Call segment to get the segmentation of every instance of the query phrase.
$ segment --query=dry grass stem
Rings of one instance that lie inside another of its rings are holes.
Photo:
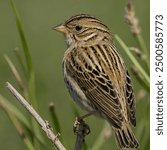
[[[9,90],[16,98],[23,106],[24,107],[25,107],[30,114],[31,114],[41,127],[44,132],[46,133],[47,137],[51,140],[55,147],[59,150],[66,150],[64,146],[62,144],[58,138],[58,136],[54,134],[49,124],[48,123],[48,122],[43,119],[42,118],[34,109],[19,93],[18,92],[8,81],[6,84],[6,86]]]
[[[131,68],[132,73],[134,74],[139,81],[143,79],[138,69],[137,69],[135,65],[132,65]]]
[[[142,53],[140,49],[136,47],[130,47],[130,50],[136,54],[137,56],[143,60],[146,59],[146,56]]]
[[[126,11],[125,18],[130,27],[131,31],[133,35],[137,35],[140,34],[140,30],[141,32],[139,25],[138,24],[138,20],[135,15],[134,6],[132,0],[128,0],[127,6],[125,8],[125,13]]]

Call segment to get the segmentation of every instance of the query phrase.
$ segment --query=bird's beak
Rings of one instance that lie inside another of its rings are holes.
[[[63,25],[60,25],[53,27],[53,30],[55,30],[59,32],[66,33],[67,33],[67,30],[65,26]]]

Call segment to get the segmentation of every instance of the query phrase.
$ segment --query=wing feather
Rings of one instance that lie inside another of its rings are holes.
[[[77,58],[73,59],[75,65],[71,63],[71,61],[66,60],[66,61],[65,65],[67,74],[73,78],[87,98],[90,101],[94,107],[99,113],[101,115],[107,119],[114,127],[121,127],[124,119],[124,116],[123,111],[118,92],[116,87],[115,82],[111,82],[118,79],[112,79],[113,75],[110,76],[107,74],[109,70],[103,66],[103,71],[100,71],[97,66],[98,66],[97,62],[99,63],[98,61],[94,62],[91,59],[87,61],[83,58],[83,56],[77,56]],[[91,56],[86,57],[84,52],[84,56],[86,58],[91,58]],[[100,61],[100,65],[104,65],[104,63]],[[91,60],[92,65],[90,65],[90,60]],[[80,49],[81,52],[84,49]],[[82,52],[78,54],[82,55]],[[77,69],[79,66],[80,70]]]
[[[131,79],[127,70],[126,75],[126,86],[125,84],[126,97],[127,111],[129,118],[130,121],[133,126],[136,126],[136,122],[135,111],[135,101],[133,89],[131,83]]]

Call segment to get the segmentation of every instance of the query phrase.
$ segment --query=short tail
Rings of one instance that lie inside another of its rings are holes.
[[[130,148],[135,148],[135,149],[139,148],[139,144],[136,138],[135,137],[135,136],[129,125],[125,124],[127,125],[124,125],[120,128],[122,129],[114,128],[116,139],[117,142],[119,147],[124,150]]]

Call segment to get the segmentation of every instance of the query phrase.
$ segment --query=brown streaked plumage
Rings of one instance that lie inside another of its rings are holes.
[[[63,61],[63,69],[65,82],[68,88],[71,95],[76,103],[89,112],[91,112],[106,119],[111,125],[115,134],[118,145],[121,149],[135,148],[138,149],[139,145],[130,127],[130,124],[136,127],[135,108],[135,101],[130,77],[127,70],[122,58],[121,58],[114,45],[112,35],[108,27],[99,20],[89,15],[85,14],[80,14],[72,17],[64,23],[56,27],[55,26],[55,30],[62,32],[65,36],[68,47],[65,53]]]

